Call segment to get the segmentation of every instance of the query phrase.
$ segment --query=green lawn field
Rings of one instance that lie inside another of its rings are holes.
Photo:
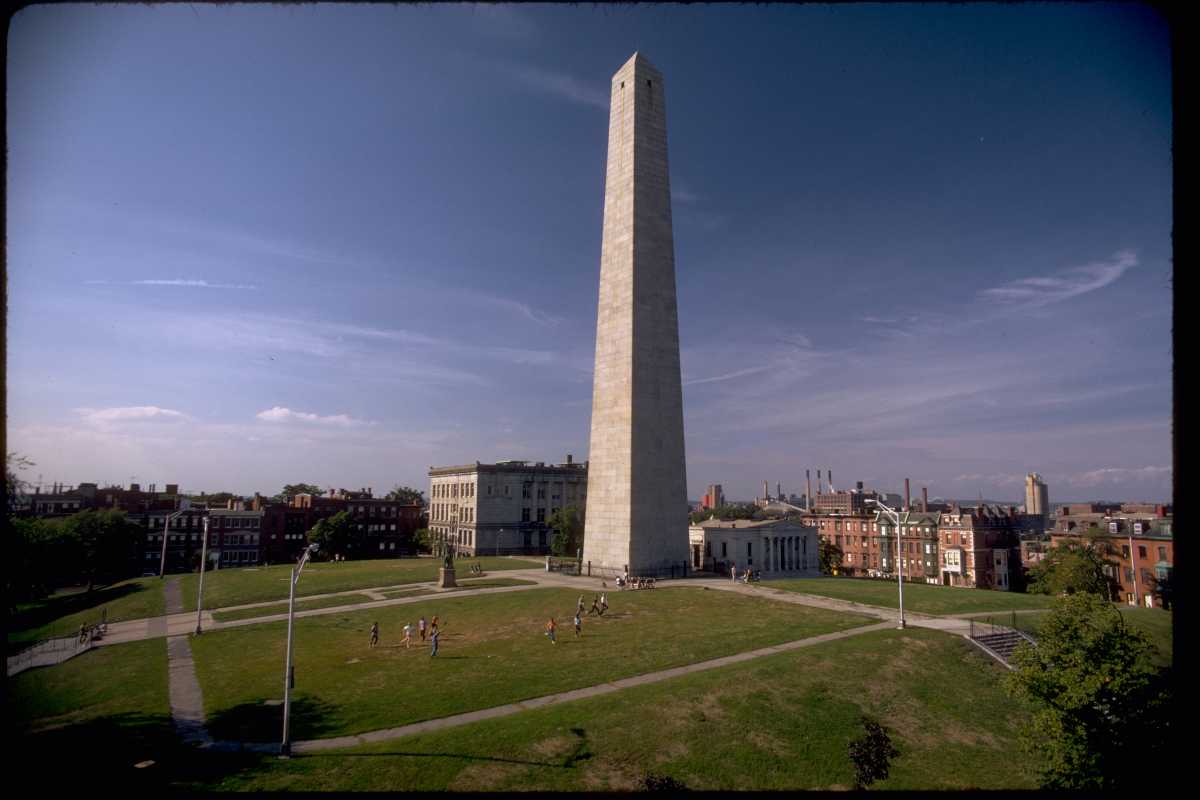
[[[1053,600],[1050,596],[988,590],[940,586],[906,582],[903,589],[905,610],[938,615],[1022,609],[1049,608]],[[817,595],[889,608],[899,608],[897,581],[842,577],[767,580],[758,585],[789,591]]]
[[[74,783],[88,783],[93,771],[101,771],[98,782],[136,788],[143,773],[133,765],[161,759],[165,753],[179,747],[169,718],[166,641],[162,638],[114,646],[101,647],[56,666],[31,669],[9,678],[5,715],[10,737],[9,763],[20,767],[27,785],[32,781],[57,788]]]
[[[43,600],[19,606],[8,623],[8,642],[16,644],[30,643],[44,639],[77,634],[81,624],[93,624],[100,621],[102,613],[106,611],[109,622],[158,616],[165,613],[165,604],[162,582],[159,578],[138,578],[95,589],[90,593],[73,591],[61,592]]]
[[[437,580],[441,560],[430,558],[412,558],[339,562],[314,562],[306,567],[297,586],[297,596],[303,596],[431,581]],[[206,573],[204,584],[204,609],[214,609],[275,600],[287,601],[290,565],[274,565],[269,567],[221,569]],[[467,578],[468,564],[481,563],[485,572],[537,568],[527,560],[485,557],[458,561],[458,577]],[[182,575],[182,591],[185,610],[196,611],[198,573]]]
[[[475,597],[438,597],[416,603],[297,619],[293,736],[299,740],[362,732],[489,707],[867,624],[875,619],[698,588],[679,588],[609,594],[611,610],[602,618],[585,618],[582,638],[575,639],[570,622],[578,591],[548,588]],[[278,736],[281,708],[265,703],[280,699],[287,623],[266,623],[214,632],[193,640],[192,646],[213,737],[246,741],[272,741]],[[439,615],[443,633],[439,658],[431,659],[427,647],[399,648],[403,623]],[[556,646],[543,635],[543,625],[552,613],[561,625]],[[380,647],[368,649],[369,628],[377,620],[381,626]]]
[[[487,588],[526,585],[537,585],[533,581],[505,578],[485,578],[460,582],[456,588],[439,591],[434,589],[417,589],[397,590],[381,593],[388,599],[411,596],[438,594],[448,592]],[[301,611],[370,602],[376,599],[360,592],[313,598],[297,598],[297,611]],[[213,612],[213,619],[218,622],[225,622],[269,616],[288,612],[288,602],[260,606]]]
[[[907,632],[880,631],[603,696],[349,750],[300,755],[286,762],[268,756],[227,769],[225,777],[186,785],[207,790],[321,791],[633,790],[648,772],[672,777],[692,789],[725,790],[846,789],[854,783],[847,743],[862,734],[859,719],[864,712],[883,722],[900,752],[887,779],[872,789],[1033,789],[1037,783],[1016,740],[1017,727],[1028,718],[1028,710],[1005,697],[998,683],[1004,669],[958,637],[911,627]]]
[[[1173,655],[1173,612],[1157,609],[1133,607],[1126,604],[1114,604],[1130,627],[1141,631],[1147,635],[1157,650],[1156,663],[1166,665],[1171,663]],[[1049,611],[1016,615],[1016,627],[1036,635],[1038,626]],[[1012,620],[1008,616],[994,620],[997,624],[1010,625]]]

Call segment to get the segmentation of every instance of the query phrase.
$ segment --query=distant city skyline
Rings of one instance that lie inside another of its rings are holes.
[[[33,458],[28,481],[154,483],[247,494],[301,481],[336,487],[425,487],[430,465],[587,459],[610,75],[636,50],[666,75],[689,498],[720,482],[729,498],[754,498],[764,480],[801,495],[804,469],[819,464],[844,480],[896,492],[905,477],[942,497],[1022,498],[1025,473],[1040,473],[1053,503],[1110,498],[1164,503],[1171,498],[1171,78],[1168,26],[1150,7],[1116,4],[804,6],[29,6],[13,16],[8,45],[8,450]]]

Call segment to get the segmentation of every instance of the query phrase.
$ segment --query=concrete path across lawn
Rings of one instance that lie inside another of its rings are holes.
[[[204,725],[203,696],[197,677],[190,647],[189,633],[171,636],[167,639],[170,713],[176,730],[185,743],[206,744],[212,742]],[[164,588],[165,603],[168,614],[178,615],[183,610],[181,579],[176,576],[169,579]],[[167,616],[149,622],[160,622],[165,636]]]
[[[826,634],[687,665],[631,677],[570,691],[540,697],[504,705],[357,735],[293,742],[292,751],[299,754],[351,747],[459,726],[483,720],[501,717],[529,710],[598,696],[637,686],[646,685],[693,673],[709,670],[758,658],[893,627],[889,621]],[[268,751],[277,745],[254,743],[214,742],[211,747],[222,750],[243,749],[257,751]]]

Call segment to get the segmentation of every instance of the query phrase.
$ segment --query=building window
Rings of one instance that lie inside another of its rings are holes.
[[[1128,545],[1121,545],[1122,558],[1127,559],[1130,557],[1130,550]]]
[[[722,559],[727,559],[727,542],[722,541]]]
[[[1158,556],[1158,560],[1163,561],[1167,561],[1167,552],[1165,547],[1161,546],[1157,548]]]
[[[1139,558],[1143,559],[1147,557],[1147,551],[1145,546],[1138,545],[1138,552]]]
[[[546,508],[539,508],[537,511],[537,522],[541,523],[545,522]]]
[[[522,508],[522,522],[529,522],[531,518],[531,508]]]

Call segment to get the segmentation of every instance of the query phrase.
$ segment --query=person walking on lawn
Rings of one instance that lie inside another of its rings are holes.
[[[552,644],[556,644],[556,639],[555,635],[556,627],[556,623],[553,617],[551,617],[545,627],[545,634],[550,640]]]
[[[411,647],[411,641],[412,624],[406,622],[403,628],[404,635],[402,641],[402,642],[407,650]]]
[[[424,642],[426,639],[427,622],[423,615],[419,619],[418,624],[418,628],[421,641]]]
[[[576,613],[578,614],[583,613],[585,607],[584,600],[584,595],[582,594],[578,597]]]
[[[434,615],[430,623],[431,635],[435,634],[438,630],[439,623],[439,619],[437,615]]]
[[[594,595],[593,601],[591,607],[588,612],[589,617],[593,613],[600,614],[602,613],[599,604],[599,595]]]
[[[373,648],[378,644],[379,638],[379,626],[378,622],[374,622],[370,631],[370,640],[369,647]]]
[[[574,617],[574,630],[576,638],[579,638],[581,634],[581,614],[578,610]]]
[[[431,657],[435,657],[438,653],[438,649],[440,636],[440,632],[436,626],[432,626],[431,629],[430,639],[431,643]]]
[[[603,616],[603,613],[608,609],[607,598],[607,592],[602,592],[600,596],[600,615]]]

